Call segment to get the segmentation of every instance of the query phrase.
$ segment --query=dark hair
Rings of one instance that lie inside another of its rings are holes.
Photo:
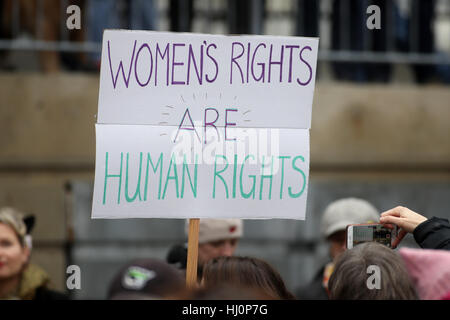
[[[205,286],[193,288],[187,288],[168,298],[170,299],[181,300],[273,300],[274,298],[268,295],[260,289],[234,285],[224,284],[219,284],[215,285]]]
[[[361,299],[362,300],[370,299],[377,300],[414,300],[418,298],[411,280],[400,256],[396,254],[393,250],[381,244],[373,242],[358,245],[352,249],[345,251],[338,259],[328,284],[328,288],[330,293],[330,299],[345,300]],[[380,287],[370,289],[368,285],[369,277],[373,274],[368,267],[375,266],[379,268],[380,276]]]
[[[212,259],[205,264],[203,271],[203,281],[206,287],[221,285],[225,284],[256,289],[275,299],[295,299],[294,295],[288,291],[279,273],[266,262],[256,258],[231,256],[233,257],[221,257]]]

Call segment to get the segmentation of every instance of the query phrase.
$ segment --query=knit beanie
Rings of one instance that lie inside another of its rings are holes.
[[[450,292],[450,251],[425,249],[400,248],[399,252],[404,261],[409,274],[416,288],[419,297],[424,300],[439,300],[449,296]]]

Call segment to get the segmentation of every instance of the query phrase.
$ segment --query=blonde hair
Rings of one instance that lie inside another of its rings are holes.
[[[25,245],[26,227],[23,218],[24,217],[22,213],[16,209],[11,207],[4,207],[0,209],[0,223],[3,223],[11,227],[15,232],[18,238],[21,245],[23,246]]]

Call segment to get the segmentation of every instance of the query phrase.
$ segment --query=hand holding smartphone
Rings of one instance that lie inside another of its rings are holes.
[[[357,245],[361,243],[368,242],[377,242],[392,248],[395,239],[397,234],[397,229],[396,225],[392,230],[380,224],[354,224],[347,226],[347,232],[346,247],[350,249]]]

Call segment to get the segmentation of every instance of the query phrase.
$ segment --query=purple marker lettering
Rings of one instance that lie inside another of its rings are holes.
[[[239,110],[237,109],[226,109],[225,114],[225,140],[227,141],[231,141],[236,140],[236,138],[232,139],[227,139],[227,127],[230,126],[236,126],[236,123],[228,122],[227,120],[227,116],[229,111],[233,112],[237,112]]]
[[[186,82],[189,86],[190,78],[190,70],[191,60],[193,61],[193,65],[200,85],[202,85],[203,75],[203,45],[200,46],[200,51],[201,49],[200,56],[200,73],[197,67],[197,63],[196,63],[194,54],[192,49],[192,45],[190,43],[189,48],[188,60],[187,77],[187,82]]]
[[[283,62],[284,53],[284,49],[283,45],[281,46],[280,61],[272,61],[272,58],[273,46],[271,43],[270,49],[269,60],[269,64],[268,81],[270,84],[271,80],[271,66],[275,64],[279,65],[280,67],[280,79],[279,81],[281,84],[282,80]]]
[[[249,72],[250,60],[251,44],[249,41],[248,43],[247,56],[247,60],[246,77],[246,83],[249,83]]]
[[[251,68],[253,79],[258,82],[259,81],[262,79],[263,84],[264,83],[265,77],[265,64],[261,62],[257,63],[261,68],[261,73],[259,77],[260,78],[256,78],[254,72],[254,63],[255,57],[259,48],[259,47],[264,46],[262,47],[266,48],[266,46],[264,43],[260,43],[255,49],[255,50],[252,57],[252,61]]]
[[[149,82],[151,78],[152,74],[153,64],[153,58],[152,53],[149,46],[145,42],[139,49],[136,55],[135,68],[135,76],[136,80],[141,87],[145,87]],[[139,80],[138,73],[137,74],[138,62],[139,56],[141,51],[144,47],[147,48],[150,55],[150,63],[151,63],[148,77],[147,82],[143,83]]]
[[[158,56],[161,57],[162,60],[164,60],[167,54],[166,73],[166,86],[170,85],[169,84],[169,67],[170,63],[169,50],[169,44],[166,44],[165,51],[164,49],[164,54],[161,54],[160,48],[158,43],[156,44],[155,63],[155,86],[157,86],[157,79],[158,71],[157,73],[158,67]]]
[[[285,45],[286,49],[289,49],[290,53],[289,54],[289,71],[288,82],[291,83],[292,81],[292,63],[293,49],[296,48],[300,48],[300,46],[296,45]]]
[[[175,59],[175,48],[179,46],[183,47],[186,45],[183,43],[176,43],[172,44],[173,53],[172,56],[172,75],[171,84],[174,85],[183,85],[186,83],[183,81],[175,81],[174,78],[174,74],[175,66],[180,66],[184,65],[184,62],[176,62]]]
[[[178,128],[177,133],[174,140],[175,143],[178,136],[180,130],[188,130],[192,131],[193,130],[196,134],[199,140],[200,143],[201,141],[201,140],[196,130],[194,125],[188,108],[186,108],[186,110],[183,116],[180,124]],[[186,117],[186,114],[189,118],[189,122],[190,120],[191,127],[183,127],[182,129],[182,126]]]
[[[230,84],[234,83],[233,82],[232,80],[233,70],[233,62],[237,66],[241,75],[242,83],[244,83],[244,78],[242,70],[239,64],[236,60],[240,58],[244,53],[245,50],[243,44],[239,42],[233,42],[232,45],[231,59],[230,70]],[[234,55],[234,47],[235,45],[239,45],[240,46],[242,50],[240,54],[236,57]]]
[[[108,56],[111,74],[114,90],[116,87],[117,82],[119,74],[120,70],[121,71],[126,87],[127,88],[128,88],[131,72],[135,54],[135,50],[137,42],[137,40],[135,40],[131,59],[129,69],[128,76],[126,79],[122,60],[120,60],[119,66],[117,71],[116,74],[115,79],[113,75],[113,74],[111,58],[110,41],[108,39]]]
[[[207,126],[212,126],[215,128],[218,138],[219,141],[220,137],[220,136],[216,126],[213,124],[218,120],[219,116],[219,112],[215,108],[211,107],[212,108],[206,108],[204,114],[204,128],[205,144],[207,143],[206,134],[206,130]],[[216,116],[215,120],[211,122],[207,122],[207,113],[209,110],[213,110],[216,112]]]
[[[312,69],[308,62],[303,59],[302,54],[305,49],[307,49],[310,51],[312,51],[311,47],[307,46],[306,46],[300,51],[299,56],[300,60],[306,64],[309,70],[309,77],[307,81],[305,82],[301,82],[298,77],[297,80],[297,81],[300,85],[305,86],[309,84],[312,78]]]
[[[215,81],[218,75],[219,69],[219,68],[218,64],[214,57],[209,54],[209,50],[211,46],[212,47],[215,49],[217,49],[217,47],[215,44],[211,44],[207,46],[206,51],[206,55],[212,60],[215,65],[216,71],[214,78],[210,79],[208,76],[208,74],[206,74],[205,79],[206,77],[206,81],[210,83]]]

